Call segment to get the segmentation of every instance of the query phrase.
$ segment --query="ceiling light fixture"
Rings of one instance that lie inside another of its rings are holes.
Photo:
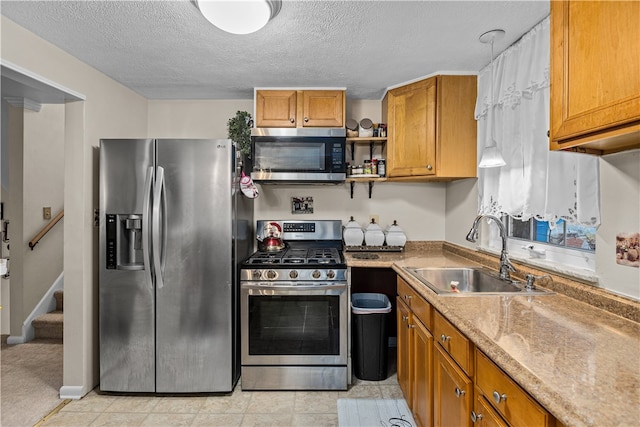
[[[483,150],[480,162],[478,166],[480,168],[485,168],[500,167],[507,164],[498,149],[494,134],[494,76],[493,59],[494,53],[493,49],[495,40],[500,39],[505,35],[505,30],[497,29],[483,33],[479,38],[480,42],[485,43],[490,43],[491,48],[490,67],[491,71],[490,100],[490,105],[488,113],[490,118],[490,126],[488,142]]]
[[[215,0],[195,0],[196,5],[204,17],[215,26],[227,32],[234,34],[249,34],[259,30],[278,14],[281,8],[282,4],[281,0],[237,0],[233,1]]]

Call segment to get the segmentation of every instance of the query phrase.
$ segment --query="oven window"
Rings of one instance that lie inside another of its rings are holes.
[[[249,296],[249,355],[339,355],[339,335],[340,331],[339,308],[339,296],[323,295],[311,296]]]
[[[254,167],[259,170],[276,171],[325,171],[325,143],[302,142],[298,143],[294,142],[256,142],[254,149]]]

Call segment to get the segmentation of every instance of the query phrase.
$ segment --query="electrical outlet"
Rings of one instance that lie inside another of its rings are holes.
[[[369,216],[369,223],[374,222],[377,224],[379,224],[379,215],[375,215],[371,214]]]
[[[51,218],[51,207],[43,207],[43,219],[46,220],[50,220]]]

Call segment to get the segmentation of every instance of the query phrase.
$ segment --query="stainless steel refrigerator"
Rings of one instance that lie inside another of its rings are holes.
[[[240,377],[238,279],[240,262],[251,253],[253,242],[253,208],[251,200],[242,195],[238,185],[240,162],[230,140],[102,139],[100,145],[100,225],[99,298],[100,387],[102,391],[172,393],[231,392]]]

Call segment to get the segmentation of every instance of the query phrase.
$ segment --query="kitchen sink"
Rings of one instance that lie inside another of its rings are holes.
[[[495,295],[551,295],[555,293],[537,287],[527,288],[524,282],[512,280],[504,280],[488,270],[481,268],[468,267],[454,268],[414,268],[406,267],[403,269],[419,280],[439,295],[454,296]]]

